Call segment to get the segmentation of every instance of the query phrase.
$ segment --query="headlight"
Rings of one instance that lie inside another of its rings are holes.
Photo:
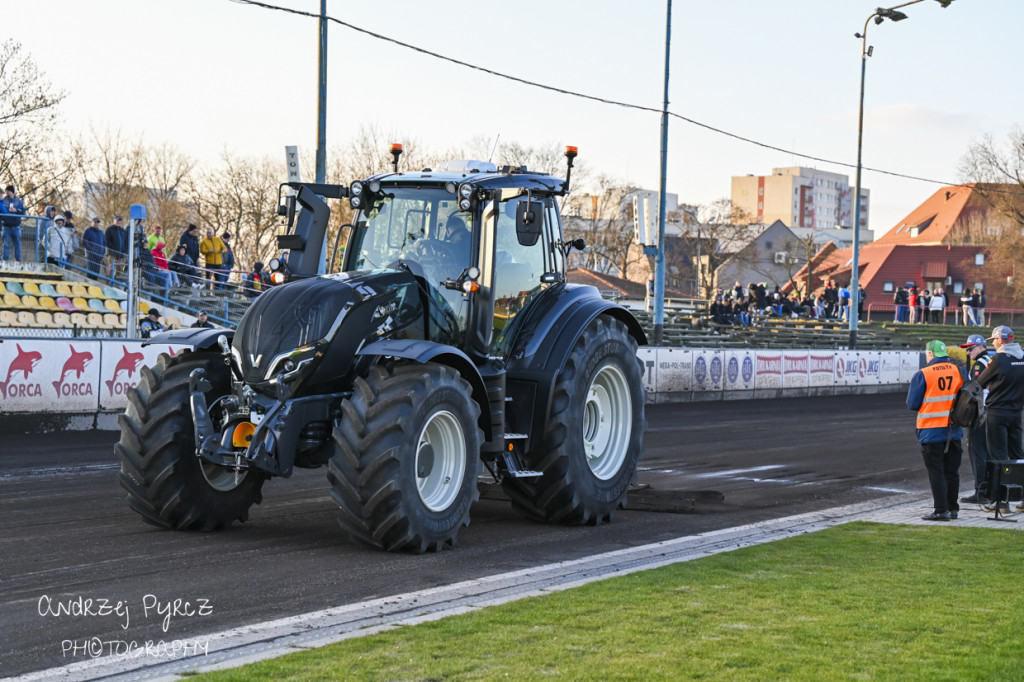
[[[268,266],[271,271],[275,271],[279,270],[281,266],[281,262],[279,258],[273,258],[268,262]]]
[[[459,206],[461,210],[466,211],[470,211],[472,204],[469,198],[464,198],[459,201]]]
[[[380,192],[380,182],[375,180],[369,183],[368,188],[370,193],[375,194]]]
[[[364,185],[361,181],[356,181],[351,184],[350,189],[350,196],[355,197],[361,196],[364,190]]]
[[[360,196],[351,196],[350,199],[350,206],[354,209],[358,209],[362,204],[362,200]]]
[[[472,196],[474,192],[474,188],[472,184],[467,183],[462,185],[459,189],[459,195],[463,198],[468,199]]]

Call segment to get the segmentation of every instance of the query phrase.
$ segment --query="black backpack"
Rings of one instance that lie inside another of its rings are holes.
[[[985,422],[986,410],[984,399],[984,390],[977,381],[972,381],[959,388],[949,414],[950,424],[970,429],[977,428]]]

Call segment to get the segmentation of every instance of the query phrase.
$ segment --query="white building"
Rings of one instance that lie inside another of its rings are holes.
[[[854,219],[853,188],[849,184],[849,176],[803,167],[773,168],[771,175],[763,176],[748,175],[732,177],[731,201],[734,207],[744,210],[750,217],[750,222],[771,223],[778,219],[789,226],[821,229],[832,228],[852,228]],[[869,214],[869,190],[861,187],[861,229],[867,229]]]

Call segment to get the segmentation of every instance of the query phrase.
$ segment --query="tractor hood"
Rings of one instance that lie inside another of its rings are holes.
[[[411,326],[422,328],[422,304],[414,276],[405,271],[379,270],[369,272],[341,273],[299,280],[271,288],[257,298],[242,317],[232,343],[233,351],[246,383],[258,385],[283,372],[294,371],[299,364],[308,367],[305,376],[315,372],[317,383],[340,377],[349,369],[356,350],[365,343],[386,337]],[[413,338],[423,336],[413,331]]]

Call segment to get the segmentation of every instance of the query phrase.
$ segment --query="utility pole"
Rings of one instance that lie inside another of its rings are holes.
[[[327,103],[326,99],[327,87],[327,40],[328,32],[326,4],[327,0],[321,0],[321,4],[319,23],[318,78],[317,131],[317,143],[315,165],[315,183],[325,183],[326,151],[326,111]]]
[[[662,345],[664,329],[665,281],[665,241],[666,193],[669,87],[669,65],[671,26],[671,0],[667,0],[664,95],[661,128],[660,173],[658,243],[656,259],[655,296],[654,346]]]

